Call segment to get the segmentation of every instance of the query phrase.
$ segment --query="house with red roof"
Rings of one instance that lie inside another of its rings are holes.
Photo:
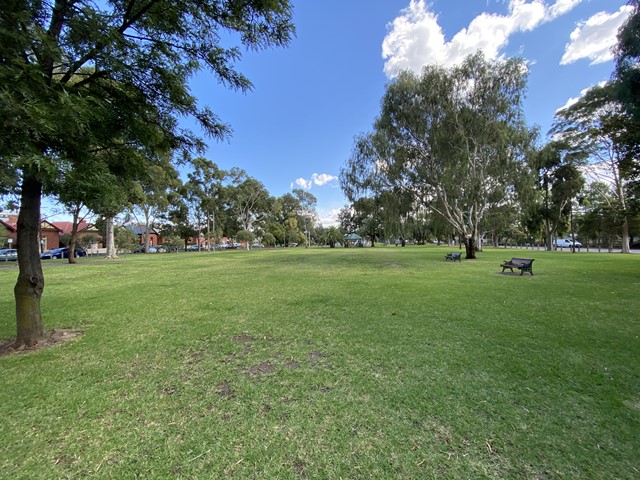
[[[16,227],[17,215],[13,220],[10,215],[0,214],[0,248],[15,248],[17,241],[17,225]]]
[[[99,247],[101,246],[102,240],[100,232],[94,224],[83,221],[80,221],[77,227],[77,243],[84,244],[83,240],[89,238],[98,239],[94,242]],[[61,230],[63,235],[67,234],[70,235],[73,227],[73,222],[53,222],[53,224]]]

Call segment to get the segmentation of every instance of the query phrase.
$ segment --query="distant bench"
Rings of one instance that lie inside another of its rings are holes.
[[[534,259],[517,258],[513,258],[509,261],[505,261],[501,264],[502,270],[502,274],[508,267],[513,273],[513,269],[516,268],[520,270],[522,275],[526,272],[530,273],[533,277],[532,266]]]
[[[449,261],[450,260],[454,262],[457,260],[457,261],[461,262],[461,252],[452,252],[445,255],[445,261]]]

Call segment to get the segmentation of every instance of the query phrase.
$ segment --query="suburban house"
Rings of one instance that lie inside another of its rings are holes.
[[[84,244],[83,240],[89,238],[98,239],[93,242],[97,248],[101,246],[102,241],[100,232],[95,225],[87,222],[82,221],[78,224],[77,231],[77,242]],[[61,230],[63,235],[66,234],[70,235],[73,227],[73,222],[53,222],[53,224]]]
[[[56,248],[60,247],[60,236],[63,231],[52,223],[46,220],[41,220],[40,227],[40,237],[41,251],[45,251]]]
[[[41,251],[59,247],[59,237],[62,232],[60,229],[47,220],[41,220],[40,229],[40,245]],[[6,231],[7,238],[2,243],[11,243],[14,249],[17,245],[17,223],[18,215],[16,214],[3,212],[0,215],[0,221],[2,225],[1,233],[3,239]],[[10,238],[12,242],[8,242]]]
[[[71,233],[72,226],[72,222],[52,222],[42,219],[40,226],[40,250],[44,251],[60,247],[60,236],[66,233]],[[14,213],[4,212],[0,212],[0,248],[9,247],[9,243],[13,249],[17,246],[17,223],[18,215]],[[84,222],[80,222],[78,229],[78,238],[79,240],[90,235],[94,237],[100,237],[100,234],[95,225]]]
[[[129,225],[125,227],[131,231],[138,236],[140,245],[145,243],[145,235],[147,231],[146,227],[143,225]],[[150,245],[157,245],[162,243],[162,238],[159,232],[154,228],[150,226],[149,233]]]

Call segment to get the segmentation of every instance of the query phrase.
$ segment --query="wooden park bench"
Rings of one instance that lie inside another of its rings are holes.
[[[530,273],[533,277],[532,264],[535,259],[515,258],[515,257],[508,261],[504,261],[501,265],[502,269],[502,274],[508,267],[513,273],[513,269],[516,268],[520,270],[522,275],[526,272]]]
[[[461,252],[451,252],[445,255],[445,261],[449,261],[450,260],[454,262],[457,260],[457,261],[461,262]]]

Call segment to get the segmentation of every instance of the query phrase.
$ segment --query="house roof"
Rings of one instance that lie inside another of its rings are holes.
[[[10,232],[16,232],[17,230],[17,229],[14,223],[13,225],[7,221],[0,220],[0,224],[5,226]]]
[[[15,232],[17,231],[17,225],[18,215],[14,214],[9,214],[9,215],[2,217],[6,220],[0,220],[1,224],[6,226],[10,231]],[[63,230],[55,224],[44,219],[41,219],[40,224],[40,229],[49,231],[54,230],[59,233],[63,233]]]
[[[72,232],[73,222],[53,222],[54,225],[60,229],[61,229],[64,234],[68,234]],[[83,232],[89,230],[96,230],[95,225],[83,221],[78,224],[77,232]]]
[[[0,222],[6,226],[14,230],[15,232],[17,229],[17,223],[18,215],[14,213],[2,212],[0,214]]]
[[[127,228],[137,235],[142,235],[146,233],[147,231],[146,227],[142,225],[129,225],[125,228]],[[153,233],[156,234],[158,233],[153,227],[149,229],[149,233]]]
[[[54,224],[48,221],[43,219],[40,223],[40,229],[43,230],[54,230],[58,232],[58,233],[62,233],[62,230]]]

